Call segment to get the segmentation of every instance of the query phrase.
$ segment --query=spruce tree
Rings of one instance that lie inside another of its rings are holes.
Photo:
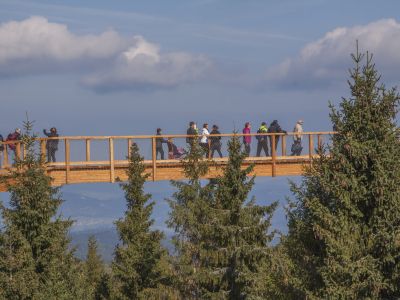
[[[177,230],[176,242],[181,282],[184,288],[182,289],[184,298],[216,299],[240,299],[263,298],[267,296],[268,284],[264,273],[266,265],[270,265],[270,251],[268,243],[272,240],[272,234],[268,233],[271,215],[277,203],[267,206],[260,206],[255,204],[255,198],[248,200],[248,195],[254,184],[254,178],[247,178],[253,167],[242,170],[242,165],[245,155],[240,151],[241,146],[238,137],[234,137],[228,144],[229,160],[223,175],[219,178],[211,180],[209,184],[201,186],[199,178],[205,174],[206,168],[196,145],[192,145],[192,150],[185,164],[185,169],[190,182],[173,183],[179,188],[171,202],[173,208],[170,223]]]
[[[320,158],[314,160],[299,186],[292,185],[292,189],[297,199],[289,215],[289,233],[285,246],[293,264],[291,286],[299,298],[322,299],[396,299],[400,296],[400,151],[395,118],[399,101],[399,96],[395,89],[387,89],[383,85],[373,63],[371,54],[363,55],[357,52],[352,57],[356,66],[350,71],[351,77],[349,84],[351,95],[348,99],[343,98],[339,109],[331,108],[331,119],[338,134],[333,137],[333,143],[327,148],[329,155],[323,151]]]
[[[112,282],[113,288],[112,295],[112,299],[157,299],[168,296],[173,291],[169,288],[171,271],[168,261],[166,250],[160,245],[164,235],[160,231],[151,229],[153,222],[151,215],[154,204],[154,202],[149,202],[151,195],[144,192],[144,184],[149,174],[142,175],[145,169],[143,162],[143,157],[140,156],[138,146],[134,143],[130,150],[130,155],[128,171],[128,182],[120,185],[124,191],[127,204],[127,209],[124,217],[116,222],[117,230],[119,234],[121,243],[116,247],[114,260],[112,264],[112,269],[113,275]]]
[[[0,248],[0,273],[0,280],[9,279],[15,275],[23,277],[31,275],[31,279],[25,282],[33,284],[26,287],[28,296],[20,298],[48,299],[53,298],[61,299],[82,298],[85,292],[82,282],[83,275],[79,264],[73,256],[73,252],[70,248],[68,234],[72,221],[63,219],[57,212],[62,202],[58,188],[51,187],[51,179],[46,173],[43,160],[40,155],[36,153],[34,148],[35,138],[31,133],[32,129],[32,123],[28,121],[25,124],[25,132],[21,141],[25,146],[25,158],[16,160],[9,174],[1,179],[10,193],[10,205],[7,209],[3,204],[0,208],[4,224],[5,225],[1,233]],[[1,281],[0,286],[6,284]]]
[[[87,284],[89,291],[88,299],[101,299],[103,281],[106,275],[105,272],[104,264],[98,251],[98,245],[95,236],[90,236],[88,240],[88,247],[86,259],[85,264],[85,272],[86,276]]]
[[[183,161],[184,173],[188,179],[184,181],[171,181],[171,183],[177,190],[173,195],[172,199],[168,199],[171,210],[168,222],[168,226],[176,232],[172,240],[176,250],[176,260],[175,264],[177,279],[175,283],[181,294],[182,298],[186,299],[201,297],[201,290],[196,276],[199,268],[199,243],[201,242],[199,234],[196,228],[199,222],[204,222],[208,215],[207,210],[210,193],[209,186],[202,184],[200,178],[208,172],[208,163],[203,157],[204,153],[202,148],[195,142],[191,143],[187,154]]]
[[[277,205],[276,202],[266,206],[255,205],[255,198],[248,199],[249,194],[254,184],[254,177],[248,177],[254,167],[252,166],[242,169],[243,160],[247,155],[241,151],[241,145],[238,137],[234,136],[228,143],[229,160],[222,176],[218,178],[215,188],[215,195],[210,204],[210,212],[212,212],[211,222],[201,224],[200,229],[202,233],[201,256],[202,276],[204,280],[202,285],[204,294],[207,298],[246,299],[262,299],[268,296],[269,285],[268,281],[271,262],[270,258],[271,254],[270,243],[273,237],[273,232],[269,232],[272,215]]]

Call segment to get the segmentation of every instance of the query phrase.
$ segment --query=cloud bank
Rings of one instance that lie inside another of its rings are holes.
[[[66,25],[50,22],[42,17],[32,17],[21,21],[11,21],[0,25],[0,77],[19,76],[37,74],[48,72],[83,72],[82,82],[85,86],[99,90],[140,88],[145,87],[162,88],[175,86],[188,82],[201,79],[211,66],[211,62],[204,56],[180,52],[162,53],[158,45],[149,42],[139,35],[129,39],[110,29],[97,35],[78,35],[69,31]]]
[[[359,43],[360,52],[368,51],[374,54],[374,60],[378,69],[384,76],[384,80],[398,80],[398,71],[400,67],[400,24],[393,19],[384,19],[361,26],[357,26],[349,28],[343,27],[337,28],[332,31],[327,33],[324,37],[314,42],[307,44],[301,51],[297,57],[288,59],[278,65],[268,69],[266,78],[269,83],[285,88],[294,88],[305,89],[322,88],[332,84],[338,81],[344,82],[348,76],[348,69],[353,66],[350,58],[350,54],[355,52],[357,39]]]

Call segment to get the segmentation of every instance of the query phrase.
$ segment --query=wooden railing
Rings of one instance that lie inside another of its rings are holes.
[[[161,160],[156,158],[156,144],[157,138],[167,139],[179,147],[186,147],[186,137],[195,138],[202,138],[199,136],[177,135],[137,135],[133,136],[66,136],[55,138],[37,138],[39,149],[43,159],[47,159],[46,144],[48,140],[59,140],[59,152],[58,157],[63,156],[63,160],[46,164],[47,168],[62,168],[65,172],[65,183],[69,182],[71,167],[108,167],[110,182],[115,182],[115,167],[128,164],[129,150],[133,142],[137,143],[142,152],[144,148],[145,164],[150,165],[152,170],[151,175],[153,180],[157,180],[157,169],[168,163],[181,163],[176,159],[169,159]],[[262,161],[268,164],[272,164],[272,176],[276,176],[276,172],[277,164],[283,161],[291,158],[302,159],[306,163],[311,163],[313,157],[317,154],[316,149],[321,148],[323,143],[329,142],[330,139],[334,132],[302,132],[302,140],[303,152],[301,156],[291,157],[288,149],[292,144],[293,136],[299,133],[267,133],[263,134],[255,133],[247,134],[235,133],[215,135],[210,135],[208,139],[209,146],[211,142],[210,137],[230,138],[235,135],[239,137],[252,136],[252,155],[245,160],[253,162]],[[10,157],[10,144],[15,144],[15,157],[20,159],[25,156],[25,147],[21,141],[11,141],[2,143],[5,147],[3,154],[3,160],[0,171],[4,171],[13,166]],[[257,144],[256,136],[268,136],[267,143],[270,152],[268,157],[257,157],[253,155]],[[85,149],[76,154],[84,155],[85,159],[75,160],[71,160],[71,144],[77,141],[83,142],[80,147]],[[125,150],[116,152],[114,143],[122,141],[125,143]],[[106,141],[108,145],[106,150],[100,146],[92,147],[92,144],[98,141]],[[222,158],[211,158],[211,152],[209,150],[209,161],[223,162],[228,160],[226,155]],[[107,159],[93,160],[93,153],[100,154],[107,154]],[[281,144],[280,149],[276,149],[277,136]],[[123,159],[117,159],[116,154],[123,156]],[[226,150],[227,145],[223,142],[223,146]],[[168,156],[168,150],[164,153]]]

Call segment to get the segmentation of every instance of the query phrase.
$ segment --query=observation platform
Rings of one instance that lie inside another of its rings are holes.
[[[52,186],[61,186],[67,184],[118,182],[127,180],[128,154],[133,141],[137,144],[144,158],[145,173],[149,174],[148,180],[153,181],[186,179],[183,170],[183,164],[181,159],[168,159],[162,160],[156,157],[156,138],[163,138],[180,147],[186,147],[186,137],[195,137],[184,135],[164,135],[160,136],[136,135],[134,136],[69,136],[54,138],[37,138],[37,146],[43,158],[47,158],[46,143],[50,140],[59,140],[57,156],[58,161],[45,164],[47,174],[53,179]],[[254,165],[252,175],[261,176],[294,176],[303,174],[305,166],[312,163],[313,158],[317,157],[317,149],[329,142],[334,132],[303,132],[301,135],[303,148],[302,155],[292,157],[289,150],[292,144],[294,133],[261,134],[267,138],[270,157],[262,153],[263,157],[253,156],[257,146],[256,136],[260,134],[228,134],[214,135],[221,137],[221,142],[224,155],[222,158],[211,158],[211,153],[205,159],[209,164],[209,171],[203,178],[214,178],[221,175],[228,161],[227,152],[227,141],[234,135],[241,137],[252,136],[252,154],[244,160],[243,168]],[[3,153],[3,161],[0,170],[0,176],[6,175],[12,167],[11,158],[15,154],[9,148],[8,144],[16,144],[15,157],[23,158],[25,151],[22,141],[4,142],[6,149]],[[167,145],[163,144],[165,156],[168,157]],[[0,184],[0,192],[6,191],[6,187]]]

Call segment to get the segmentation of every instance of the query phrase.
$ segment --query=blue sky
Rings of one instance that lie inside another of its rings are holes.
[[[218,124],[222,132],[229,132],[250,120],[256,127],[260,122],[278,119],[283,128],[291,130],[296,120],[302,117],[306,131],[330,130],[327,102],[338,103],[342,96],[348,96],[347,80],[348,70],[352,65],[349,53],[355,49],[355,40],[359,39],[360,49],[374,52],[378,70],[383,74],[383,82],[390,86],[398,85],[400,62],[400,2],[395,0],[373,1],[282,0],[278,1],[254,0],[246,1],[230,0],[88,1],[62,0],[42,1],[0,0],[0,86],[1,102],[0,133],[5,135],[22,124],[26,111],[35,122],[37,132],[55,125],[62,135],[120,135],[153,133],[157,127],[163,128],[165,133],[184,133],[188,122],[192,120],[202,123]],[[77,195],[100,189],[103,194],[114,193],[115,187],[108,185],[67,186],[66,193]],[[265,178],[258,181],[255,190],[261,198],[266,197],[265,190],[273,190],[277,180]],[[148,191],[155,193],[168,193],[167,184],[147,184]],[[281,201],[289,191],[280,187]],[[79,211],[78,200],[74,210]]]

